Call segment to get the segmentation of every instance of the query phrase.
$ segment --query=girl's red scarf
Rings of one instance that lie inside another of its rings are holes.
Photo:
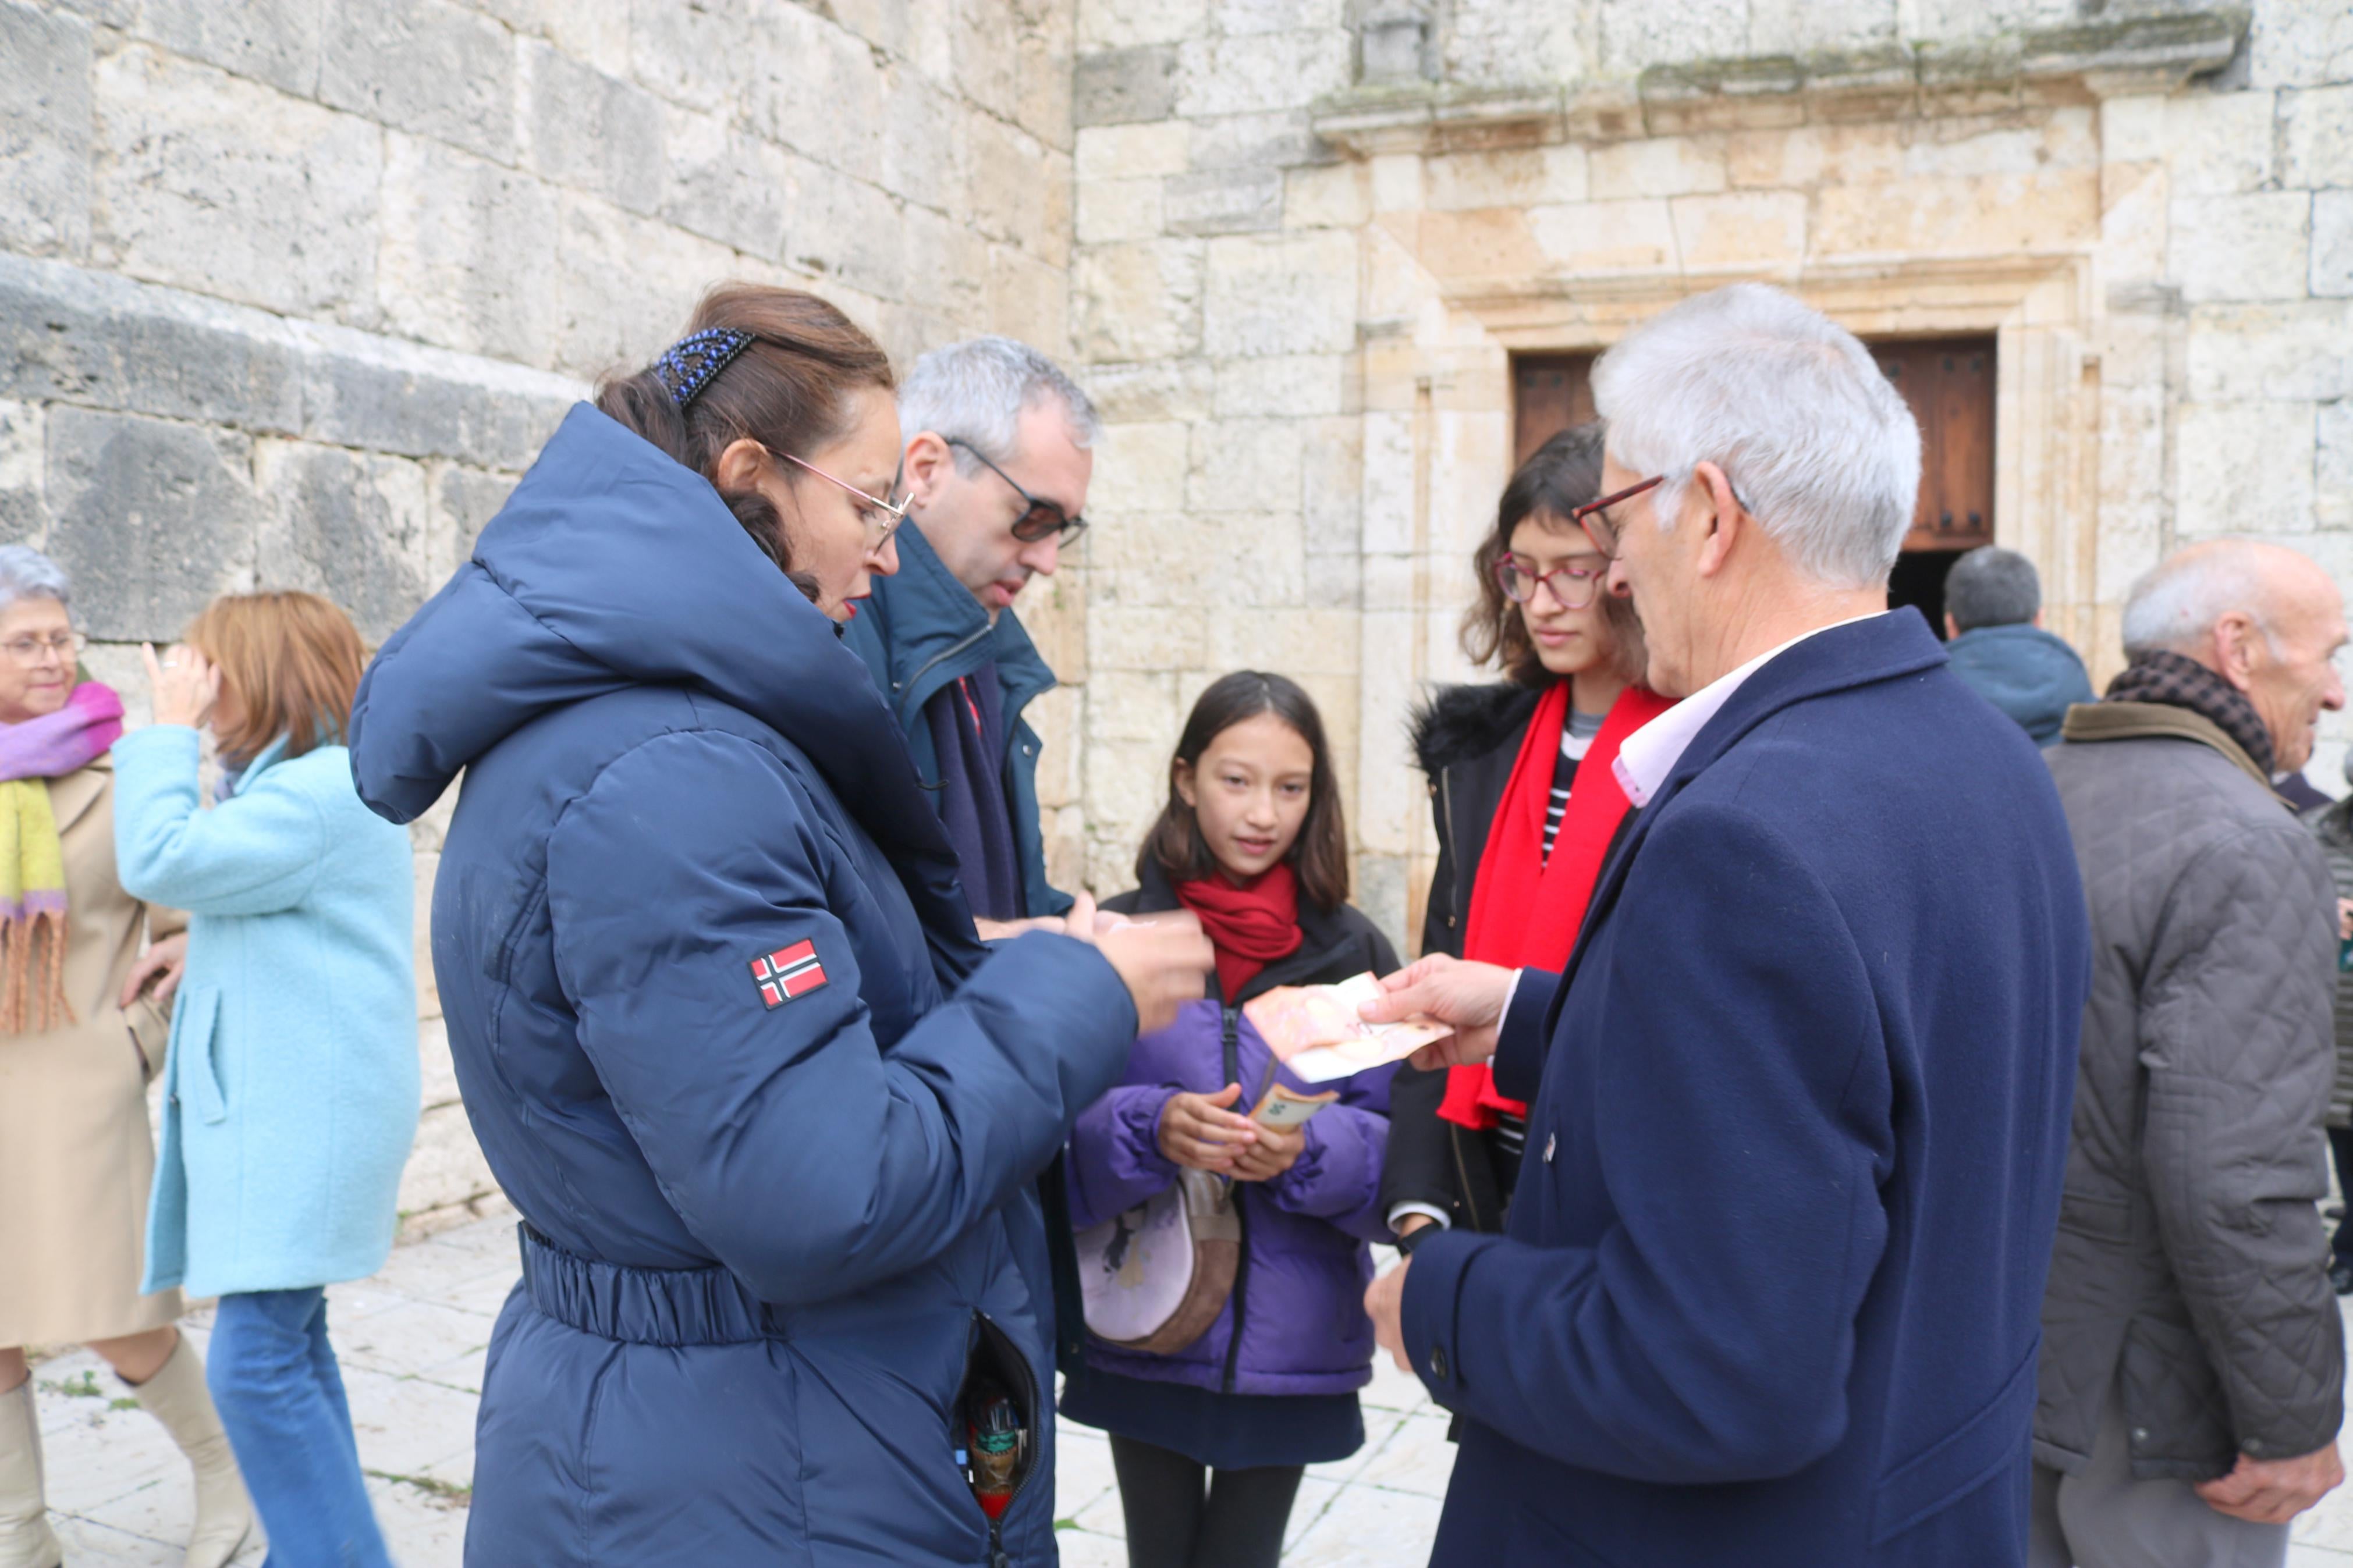
[[[1223,997],[1231,999],[1271,962],[1296,952],[1304,939],[1298,922],[1296,882],[1292,865],[1281,861],[1247,886],[1238,886],[1219,872],[1200,879],[1174,882],[1173,890],[1180,904],[1196,913],[1214,946],[1217,973]]]
[[[1463,949],[1466,959],[1512,967],[1564,970],[1581,926],[1598,875],[1630,803],[1616,779],[1612,764],[1625,738],[1673,704],[1642,687],[1629,687],[1613,704],[1599,732],[1576,769],[1571,793],[1549,858],[1543,852],[1544,822],[1569,707],[1570,681],[1558,680],[1544,694],[1535,710],[1494,817],[1474,881]],[[1472,1129],[1492,1129],[1503,1112],[1524,1116],[1526,1105],[1497,1093],[1490,1066],[1482,1063],[1451,1068],[1440,1117]]]

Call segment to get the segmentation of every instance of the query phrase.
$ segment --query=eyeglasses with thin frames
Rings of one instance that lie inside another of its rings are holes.
[[[788,461],[859,499],[865,506],[883,514],[886,520],[879,523],[861,508],[861,519],[869,531],[869,549],[880,549],[905,519],[909,503],[893,504],[845,481],[790,453],[778,454]],[[900,478],[895,474],[891,489],[896,494]]]
[[[1493,571],[1497,583],[1507,599],[1516,604],[1528,604],[1534,599],[1538,584],[1547,587],[1559,605],[1566,610],[1582,610],[1593,605],[1608,570],[1566,565],[1541,572],[1522,563],[1515,556],[1507,553],[1496,561]]]
[[[1607,559],[1615,561],[1620,536],[1617,527],[1607,516],[1608,509],[1658,487],[1664,482],[1665,475],[1658,475],[1577,508],[1571,514],[1570,521],[1580,526],[1599,552]]]
[[[1011,531],[1016,539],[1025,543],[1037,542],[1059,534],[1059,545],[1067,548],[1089,527],[1084,516],[1070,516],[1060,503],[1031,494],[965,438],[944,437],[947,445],[963,448],[1008,484],[1024,502],[1025,510],[1013,522]]]
[[[61,664],[70,666],[88,643],[88,635],[78,630],[44,637],[32,636],[18,637],[0,644],[0,647],[16,666],[35,668],[46,657],[53,657]]]

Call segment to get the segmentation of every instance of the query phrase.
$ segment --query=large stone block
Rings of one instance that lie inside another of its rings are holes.
[[[1675,237],[1671,211],[1665,200],[1650,199],[1566,204],[1532,209],[1525,215],[1525,230],[1546,263],[1571,273],[1643,271],[1670,268],[1675,263]],[[1462,257],[1445,267],[1448,273],[1477,261],[1479,252],[1465,247]],[[1513,251],[1500,247],[1501,235],[1495,256],[1507,268],[1516,262]],[[1499,220],[1520,215],[1498,214]]]
[[[888,196],[878,187],[820,163],[795,157],[793,186],[794,216],[786,238],[785,258],[792,267],[840,279],[854,288],[886,299],[899,296],[903,290],[905,258],[898,239],[899,212]]]
[[[1214,170],[1169,177],[1164,182],[1162,204],[1168,233],[1202,236],[1271,231],[1282,227],[1284,182],[1280,169]]]
[[[483,471],[450,463],[428,467],[431,513],[427,585],[429,595],[458,565],[470,559],[482,530],[503,506],[517,482],[515,475]]]
[[[906,297],[909,304],[958,320],[975,318],[985,307],[991,246],[984,237],[968,226],[922,207],[909,206],[901,214],[902,238],[906,253]]]
[[[1208,666],[1214,669],[1254,668],[1279,672],[1297,678],[1309,675],[1355,675],[1357,666],[1357,614],[1354,609],[1324,606],[1300,609],[1267,608],[1239,616],[1218,616],[1211,621]]]
[[[1191,40],[1178,47],[1176,109],[1188,118],[1251,113],[1303,107],[1349,85],[1352,70],[1352,40],[1345,29],[1323,28]]]
[[[977,110],[968,113],[965,151],[968,187],[966,209],[952,215],[957,221],[972,223],[989,237],[1018,245],[1053,260],[1058,245],[1067,245],[1067,230],[1057,237],[1051,211],[1056,178],[1068,185],[1069,163],[1061,154],[1051,153],[1021,129]]]
[[[500,162],[512,162],[514,147],[514,44],[505,28],[477,13],[438,0],[339,0],[325,8],[319,85],[321,100],[392,127],[436,138]]]
[[[302,98],[317,94],[320,78],[324,7],[315,0],[247,0],[236,5],[223,5],[215,0],[146,0],[141,9],[139,30],[172,50]]]
[[[2270,304],[2200,306],[2192,310],[2186,339],[2188,398],[2200,405],[2281,399],[2298,403],[2353,397],[2353,300],[2302,300]]]
[[[1724,5],[1721,0],[1605,0],[1599,7],[1602,70],[1612,76],[1632,76],[1650,65],[1704,59],[1728,59],[1747,54],[1748,6]]]
[[[1820,51],[1846,51],[1870,45],[1895,42],[1899,24],[1897,0],[1751,0],[1748,52],[1754,55],[1806,54]]]
[[[2094,168],[2103,161],[2095,115],[2086,108],[2062,108],[2039,116],[1957,116],[1926,120],[1909,129],[1903,157],[1903,174],[1915,179],[1958,179],[2006,175],[2029,175],[2050,170]]]
[[[2267,91],[2242,90],[2224,92],[2193,92],[2167,100],[2165,132],[2173,193],[2178,195],[2221,195],[2260,190],[2271,180],[2274,171],[2275,95]]]
[[[555,367],[587,379],[615,367],[641,367],[676,338],[699,298],[713,284],[741,277],[755,281],[783,281],[779,275],[749,266],[722,247],[573,193],[561,196],[554,288],[558,310]]]
[[[2295,186],[2330,186],[2353,188],[2353,85],[2281,94],[2282,184]]]
[[[2334,297],[2353,296],[2353,191],[2333,190],[2316,193],[2313,198],[2310,286],[2313,294]]]
[[[632,5],[630,18],[629,58],[633,74],[641,84],[678,103],[701,111],[725,114],[741,111],[758,57],[754,47],[755,0],[702,0],[693,5]]]
[[[766,6],[754,14],[744,114],[752,129],[807,156],[869,181],[881,177],[883,166],[886,79],[871,46],[811,10],[787,4]],[[723,110],[723,101],[700,105],[706,110]]]
[[[1532,148],[1510,148],[1436,157],[1425,161],[1424,187],[1426,203],[1431,209],[1455,211],[1503,206],[1526,206],[1587,200],[1591,191],[1588,153],[1582,148],[1567,144]]]
[[[135,45],[100,59],[93,73],[100,143],[94,243],[117,267],[134,275],[298,315],[363,313],[375,290],[383,132],[367,120],[320,108],[216,70]]]
[[[1081,181],[1076,187],[1076,219],[1074,237],[1079,244],[1093,245],[1151,240],[1163,233],[1162,179],[1151,178]]]
[[[255,573],[259,585],[302,589],[320,594],[344,608],[368,642],[380,642],[409,616],[425,597],[432,517],[424,468],[412,460],[352,453],[338,448],[263,440],[256,450],[256,477],[269,507],[259,532]]]
[[[1097,361],[1148,361],[1192,354],[1201,346],[1205,241],[1171,238],[1155,242],[1089,247],[1078,257],[1071,277],[1071,300],[1078,348],[1082,358]]]
[[[1079,47],[1090,50],[1114,49],[1151,44],[1174,44],[1200,34],[1207,26],[1208,0],[1077,0],[1076,34]]]
[[[884,139],[879,182],[883,188],[909,201],[944,212],[961,223],[966,219],[967,184],[965,110],[959,100],[925,82],[917,73],[902,68],[893,71],[883,130]]]
[[[2236,195],[2178,198],[2170,205],[2168,263],[2170,279],[2189,301],[2292,299],[2306,293],[2312,196],[2303,192],[2272,192]]]
[[[1344,353],[1355,348],[1356,312],[1356,241],[1344,231],[1309,231],[1277,238],[1229,237],[1208,242],[1204,315],[1204,346],[1215,357]]]
[[[1011,246],[991,246],[985,315],[964,324],[963,331],[967,334],[983,330],[1004,332],[1028,342],[1058,361],[1068,357],[1070,342],[1070,275],[1062,268]]]
[[[943,5],[935,14],[954,37],[954,83],[966,100],[1011,123],[1019,120],[1020,37],[1031,8],[1029,0],[965,0],[952,8]]]
[[[1176,114],[1177,57],[1175,47],[1163,45],[1106,50],[1080,56],[1073,68],[1071,115],[1075,128],[1165,121]]]
[[[2316,421],[2316,521],[2321,528],[2340,531],[2353,530],[2353,398],[2319,405]]]
[[[1788,268],[1804,259],[1807,197],[1797,192],[1744,192],[1713,195],[1679,197],[1669,203],[1681,266],[1687,270]]]
[[[2315,422],[2312,405],[2267,403],[2201,404],[2180,405],[2176,414],[2176,529],[2183,536],[2221,533],[2305,534],[2313,531]]]
[[[386,133],[377,291],[385,320],[395,331],[440,346],[537,364],[551,362],[558,319],[557,300],[549,282],[556,267],[559,190],[524,173],[480,160],[432,140]]]
[[[1275,111],[1228,114],[1191,121],[1189,153],[1191,166],[1197,170],[1285,168],[1330,159],[1315,137],[1307,110],[1302,107]]]
[[[47,550],[74,578],[78,613],[91,637],[110,642],[170,641],[217,593],[251,586],[256,542],[267,508],[253,488],[251,442],[242,436],[188,425],[59,405],[47,414],[47,489],[51,521]]]
[[[1588,195],[1595,200],[1641,199],[1722,191],[1726,184],[1725,137],[1719,134],[1657,138],[1607,145],[1593,149],[1589,154]]]
[[[1076,132],[1074,174],[1080,181],[1146,178],[1181,173],[1189,167],[1190,125],[1185,121],[1171,121],[1147,124],[1092,126]]]
[[[1148,423],[1109,423],[1096,447],[1096,464],[1087,501],[1089,511],[1102,517],[1173,512],[1183,506],[1189,459],[1189,426],[1180,421],[1167,420]]]
[[[1735,132],[1725,139],[1725,160],[1727,181],[1733,188],[1810,188],[1820,185],[1852,185],[1880,184],[1903,175],[1906,155],[1903,126],[1893,121],[1873,121],[1849,124],[1831,124]]]
[[[303,415],[301,433],[312,440],[417,458],[446,458],[478,466],[518,471],[527,467],[571,406],[588,393],[582,382],[497,360],[480,358],[332,326],[297,322],[289,329],[300,355]]]
[[[590,192],[634,213],[652,214],[660,199],[666,172],[663,142],[665,103],[653,94],[567,58],[550,46],[525,39],[521,46],[525,164],[545,179]]]
[[[665,222],[758,258],[775,258],[783,252],[792,202],[793,167],[790,155],[774,144],[738,129],[722,116],[698,113],[670,105],[665,115],[663,142],[669,166],[657,211]]]
[[[2353,81],[2353,10],[2328,0],[2256,0],[2249,31],[2249,77],[2254,85],[2310,87]]]
[[[104,408],[227,424],[259,431],[294,432],[303,420],[300,351],[281,320],[257,310],[60,263],[0,255],[0,394],[35,401],[56,399]]]
[[[1092,668],[1099,672],[1155,672],[1202,668],[1206,659],[1203,617],[1197,609],[1124,607],[1093,616],[1088,629]]]
[[[1190,466],[1186,504],[1193,511],[1263,512],[1289,510],[1296,506],[1301,484],[1301,426],[1293,418],[1222,418],[1192,426]]]
[[[1095,364],[1075,371],[1107,425],[1164,421],[1182,421],[1209,416],[1214,396],[1214,371],[1208,362],[1196,359],[1162,358],[1137,363]]]
[[[38,405],[0,400],[0,542],[40,543],[47,535],[47,513],[44,493],[46,428],[44,411]]]
[[[1303,542],[1312,568],[1319,556],[1356,563],[1362,532],[1361,506],[1364,490],[1365,421],[1358,416],[1318,418],[1305,423],[1302,448]],[[1310,591],[1309,603],[1324,602],[1320,595]],[[1357,588],[1352,584],[1349,592],[1352,602]]]
[[[1339,415],[1345,404],[1348,362],[1345,355],[1270,356],[1224,361],[1217,367],[1216,412],[1221,419],[1259,416],[1299,417]]]
[[[1824,188],[1816,195],[1810,245],[1815,255],[1853,252],[1980,255],[2008,250],[2032,252],[2087,242],[2099,234],[2100,190],[2096,170],[2052,169],[2039,174],[1907,180],[1877,186]]]
[[[1294,229],[1321,227],[1355,228],[1364,226],[1372,217],[1371,185],[1366,163],[1349,162],[1284,171],[1283,226]]]
[[[630,0],[474,0],[519,34],[544,37],[565,54],[608,75],[629,76],[632,68],[632,10],[643,10]]]
[[[0,5],[0,247],[36,254],[82,254],[89,247],[91,193],[91,33],[88,23],[7,0]]]

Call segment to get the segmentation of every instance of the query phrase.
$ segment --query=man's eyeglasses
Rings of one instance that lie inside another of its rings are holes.
[[[1508,553],[1495,562],[1494,576],[1504,595],[1514,604],[1526,604],[1533,600],[1538,584],[1546,586],[1562,608],[1574,611],[1588,607],[1595,600],[1607,570],[1564,565],[1540,573]]]
[[[1665,476],[1659,475],[1577,508],[1570,515],[1570,521],[1579,525],[1596,548],[1607,559],[1616,560],[1620,540],[1619,529],[1607,516],[1608,509],[1663,484]]]
[[[805,460],[789,453],[783,453],[785,459],[850,494],[863,503],[860,509],[861,519],[869,531],[869,548],[879,549],[905,518],[908,503],[894,503],[876,497],[828,473]],[[896,494],[900,479],[895,474],[891,489]]]
[[[57,634],[47,637],[26,636],[0,643],[0,647],[16,666],[26,668],[37,667],[46,658],[53,657],[61,664],[71,665],[88,644],[88,635],[76,631]]]
[[[944,437],[947,445],[963,448],[1008,484],[1025,502],[1025,510],[1012,522],[1012,536],[1024,542],[1036,542],[1059,534],[1059,545],[1069,548],[1089,526],[1084,516],[1070,516],[1060,503],[1031,494],[968,441],[959,437]]]

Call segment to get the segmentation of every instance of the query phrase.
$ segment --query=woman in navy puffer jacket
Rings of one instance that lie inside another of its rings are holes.
[[[1231,1178],[1244,1241],[1232,1294],[1216,1322],[1194,1342],[1166,1355],[1123,1348],[1089,1336],[1085,1369],[1067,1382],[1061,1413],[1111,1432],[1133,1568],[1272,1568],[1303,1466],[1349,1456],[1365,1439],[1356,1391],[1368,1382],[1375,1339],[1361,1304],[1372,1270],[1367,1241],[1388,1239],[1377,1206],[1392,1066],[1355,1076],[1303,1126],[1281,1133],[1249,1120],[1275,1060],[1240,1005],[1278,985],[1324,984],[1396,968],[1393,949],[1366,917],[1346,904],[1345,835],[1319,716],[1304,691],[1283,677],[1244,670],[1203,692],[1176,748],[1168,804],[1138,859],[1139,889],[1105,902],[1122,913],[1192,910],[1216,946],[1219,995],[1186,1006],[1172,1026],[1137,1041],[1124,1081],[1083,1113],[1071,1138],[1073,1222],[1082,1229],[1145,1202],[1176,1183],[1184,1165]],[[1329,1089],[1275,1068],[1272,1080],[1306,1096]]]
[[[433,958],[465,1106],[491,1168],[522,1214],[522,1277],[494,1328],[480,1409],[467,1561],[480,1567],[1053,1563],[1050,1248],[1034,1183],[1081,1109],[1117,1079],[1137,1025],[1173,1015],[1183,956],[1208,962],[1198,934],[1120,931],[1094,944],[1040,931],[985,954],[897,723],[838,632],[875,574],[896,570],[891,492],[900,449],[887,360],[839,311],[807,294],[736,285],[705,300],[687,340],[570,415],[453,580],[385,645],[359,693],[351,752],[361,795],[384,816],[408,820],[467,771],[434,888]],[[990,1496],[965,1470],[983,1436],[1004,1439],[1011,1482]]]

